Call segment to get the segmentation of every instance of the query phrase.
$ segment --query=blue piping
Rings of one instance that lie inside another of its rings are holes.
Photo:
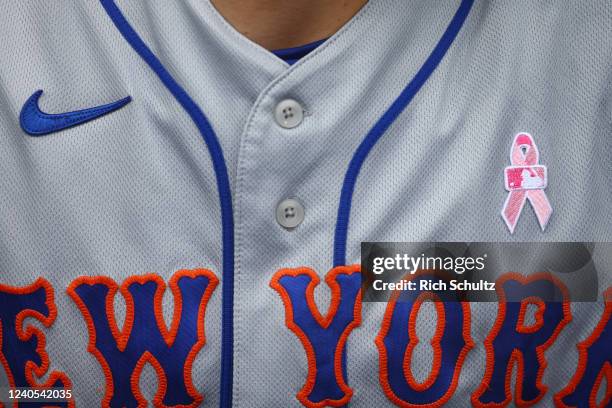
[[[444,34],[423,65],[411,81],[389,108],[370,130],[356,150],[349,164],[342,186],[338,210],[334,241],[334,249],[333,260],[334,266],[341,266],[346,264],[346,247],[351,206],[354,189],[360,170],[370,151],[403,110],[408,106],[411,101],[438,66],[453,42],[465,21],[473,4],[473,0],[462,0],[460,5]]]
[[[219,195],[221,213],[223,254],[222,259],[223,276],[222,283],[222,327],[220,407],[231,407],[232,402],[233,370],[233,306],[234,284],[234,240],[232,199],[229,178],[221,146],[210,123],[200,108],[164,67],[160,61],[147,46],[131,26],[113,0],[100,0],[102,5],[113,22],[124,38],[157,75],[162,82],[192,119],[203,137],[210,154],[216,178]]]
[[[230,184],[226,166],[221,147],[213,129],[203,112],[187,93],[175,80],[129,24],[113,0],[100,0],[102,5],[115,25],[126,40],[155,73],[189,115],[202,135],[210,154],[217,181],[221,211],[223,255],[222,324],[222,354],[220,407],[230,407],[232,402],[233,364],[233,323],[234,251],[233,216]],[[422,67],[396,100],[368,133],[352,157],[343,182],[338,211],[334,243],[334,266],[346,265],[346,245],[352,198],[356,181],[362,166],[370,151],[399,115],[408,105],[439,64],[453,42],[464,23],[474,0],[462,0],[461,4],[442,37]]]

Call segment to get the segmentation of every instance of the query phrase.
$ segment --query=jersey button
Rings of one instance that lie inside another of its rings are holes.
[[[291,99],[287,99],[282,101],[276,106],[275,111],[275,119],[278,125],[282,127],[287,129],[294,128],[298,126],[302,123],[304,116],[304,111],[302,107],[296,100]]]
[[[303,221],[305,216],[305,211],[303,205],[295,199],[291,198],[290,199],[286,199],[279,203],[276,210],[276,219],[279,225],[286,229],[291,229],[295,228],[300,225]]]

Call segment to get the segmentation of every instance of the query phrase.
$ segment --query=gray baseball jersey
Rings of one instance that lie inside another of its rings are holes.
[[[292,67],[232,29],[207,0],[165,1],[4,1],[0,26],[0,387],[70,390],[74,399],[50,405],[109,406],[362,407],[609,406],[612,395],[611,302],[545,304],[527,300],[538,307],[530,324],[523,308],[503,301],[504,285],[498,285],[499,303],[453,303],[411,302],[411,309],[391,303],[361,303],[358,265],[361,241],[612,241],[612,6],[609,1],[370,0],[343,28]],[[543,278],[519,274],[491,277],[524,285]]]

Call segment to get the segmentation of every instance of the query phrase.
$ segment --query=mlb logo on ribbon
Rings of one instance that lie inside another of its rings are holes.
[[[539,155],[537,147],[531,135],[527,133],[520,133],[515,136],[511,149],[511,166],[506,167],[504,172],[505,188],[509,193],[502,209],[502,216],[512,235],[521,213],[527,200],[531,203],[542,231],[544,231],[552,213],[552,208],[544,191],[547,185],[547,170],[545,166],[539,164]]]

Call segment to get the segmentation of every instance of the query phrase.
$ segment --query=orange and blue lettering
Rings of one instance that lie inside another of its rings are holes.
[[[204,325],[206,305],[219,281],[214,274],[205,269],[179,271],[172,276],[169,284],[175,303],[171,328],[167,330],[162,311],[162,299],[166,287],[161,277],[152,274],[130,277],[119,288],[126,302],[126,315],[123,329],[119,330],[116,323],[113,302],[119,287],[112,279],[105,277],[79,277],[68,287],[68,293],[77,304],[86,321],[89,333],[88,351],[93,354],[101,365],[105,375],[106,389],[102,406],[143,407],[147,404],[139,389],[138,382],[143,367],[147,362],[152,365],[158,377],[158,389],[153,401],[154,406],[167,406],[196,407],[204,399],[193,386],[191,371],[194,359],[205,343]]]
[[[428,406],[433,408],[443,406],[452,396],[456,388],[464,359],[474,344],[470,336],[470,310],[468,302],[459,302],[451,298],[449,292],[436,292],[413,290],[393,293],[388,303],[380,332],[374,341],[379,350],[380,380],[383,390],[389,399],[398,406],[407,408]],[[428,300],[433,301],[437,314],[437,324],[435,334],[431,343],[434,350],[432,369],[427,379],[422,384],[415,380],[410,367],[410,359],[413,351],[419,342],[416,327],[416,321],[422,303]],[[418,281],[428,280],[435,284],[443,279],[425,271],[411,277],[420,288]]]
[[[287,326],[301,341],[307,355],[308,373],[306,382],[297,395],[297,399],[306,407],[342,406],[351,399],[353,392],[347,385],[345,372],[345,347],[347,339],[353,329],[361,323],[361,282],[359,266],[337,267],[328,272],[325,280],[331,290],[331,303],[327,314],[324,318],[320,313],[314,301],[314,289],[319,283],[319,278],[313,270],[308,268],[288,269],[279,270],[274,276],[270,284],[279,294],[284,302]]]
[[[601,408],[608,407],[612,401],[612,287],[604,293],[605,309],[601,319],[590,337],[578,345],[579,357],[578,367],[574,376],[568,385],[554,397],[557,405],[564,408],[575,407],[584,407]],[[598,392],[603,383],[604,377],[606,381],[606,389],[601,401],[597,401]]]
[[[53,289],[47,280],[40,278],[30,286],[16,287],[0,285],[0,361],[6,372],[10,387],[53,388],[71,388],[71,384],[65,373],[53,371],[49,374],[48,379],[42,384],[37,383],[35,377],[39,378],[46,374],[49,369],[50,363],[46,348],[46,342],[44,334],[37,328],[30,325],[24,328],[24,319],[33,318],[49,328],[56,319],[57,311],[55,306]],[[62,403],[53,403],[52,406],[73,406],[73,401]],[[49,406],[49,404],[29,402],[26,406]]]
[[[541,382],[547,363],[544,353],[554,342],[561,331],[571,320],[571,314],[567,289],[563,284],[547,273],[536,273],[526,277],[516,273],[507,273],[497,280],[496,287],[499,299],[497,320],[484,342],[487,358],[484,378],[478,389],[472,394],[472,401],[475,407],[505,407],[512,401],[511,388],[511,381],[513,369],[516,363],[517,369],[514,402],[516,406],[523,407],[534,405],[544,397],[549,388]],[[528,305],[536,306],[535,323],[531,325],[526,324],[526,314]],[[547,299],[555,299],[555,301],[544,301],[541,294],[547,294]]]

